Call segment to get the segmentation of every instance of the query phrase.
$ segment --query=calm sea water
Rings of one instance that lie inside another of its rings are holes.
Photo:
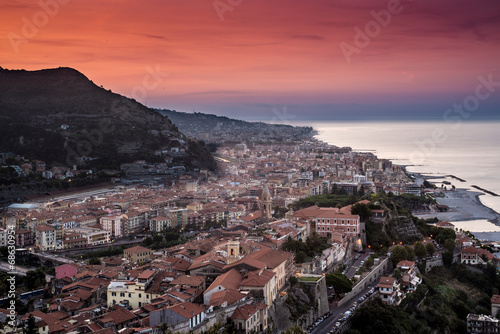
[[[430,175],[454,175],[468,181],[464,183],[452,182],[458,187],[467,188],[474,184],[500,195],[500,122],[473,122],[463,123],[457,126],[442,122],[368,122],[296,121],[293,125],[311,126],[319,132],[316,138],[333,145],[350,147],[356,151],[371,151],[379,157],[390,159],[396,164],[407,165],[410,172],[417,172]],[[485,194],[480,197],[482,203],[500,213],[500,198]]]

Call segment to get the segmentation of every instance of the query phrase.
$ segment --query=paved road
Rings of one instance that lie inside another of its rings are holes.
[[[360,253],[359,252],[360,256],[357,261],[356,259],[354,262],[351,266],[346,273],[346,276],[350,279],[352,279],[355,273],[361,266],[361,262],[363,261],[367,262],[366,261],[369,257],[370,256],[369,253]]]
[[[331,316],[329,317],[316,327],[310,334],[320,334],[329,333],[329,332],[338,320],[352,305],[355,302],[362,296],[368,292],[370,288],[374,288],[377,284],[377,282],[374,282],[359,293],[354,296],[346,303],[342,306],[338,307],[330,305]]]
[[[27,268],[18,266],[14,266],[14,272],[18,274],[18,276],[25,276],[28,271],[36,270],[38,268]],[[10,266],[7,262],[1,261],[0,262],[0,271],[3,271],[8,273],[11,272],[10,267]],[[54,278],[54,276],[46,274],[46,280],[49,281],[53,278]]]

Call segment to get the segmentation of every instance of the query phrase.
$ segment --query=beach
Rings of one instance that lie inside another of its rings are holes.
[[[445,197],[436,197],[436,200],[439,204],[449,206],[449,211],[441,212],[436,209],[423,213],[414,213],[414,216],[425,219],[437,217],[441,221],[456,223],[456,228],[460,228],[471,231],[481,240],[500,241],[500,214],[485,205],[480,201],[479,196],[489,196],[481,192],[460,188],[453,190],[448,190],[442,191]],[[432,177],[428,180],[432,183]]]

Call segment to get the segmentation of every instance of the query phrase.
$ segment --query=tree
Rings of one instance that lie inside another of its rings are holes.
[[[333,286],[335,291],[337,294],[346,293],[350,292],[352,289],[352,282],[345,275],[337,273],[332,273],[334,274],[326,274],[326,284],[329,286]]]
[[[453,252],[455,248],[455,241],[453,239],[449,238],[445,240],[444,245],[444,249],[445,247],[448,251]]]
[[[151,245],[152,243],[153,245],[153,240],[152,238],[148,236],[148,237],[145,238],[142,243],[144,247],[147,247]]]
[[[45,286],[46,282],[45,273],[40,267],[35,270],[28,271],[26,274],[25,280],[25,284],[28,289],[31,290],[35,289],[41,286]]]
[[[415,253],[413,249],[414,248],[409,245],[404,245],[405,250],[407,251],[407,255],[406,260],[410,261],[414,261],[415,259]]]
[[[307,258],[307,256],[305,252],[304,251],[300,251],[295,254],[295,262],[298,263],[304,263]]]
[[[397,246],[393,248],[392,249],[390,258],[394,265],[395,266],[401,261],[405,260],[408,258],[408,254],[406,249],[402,246]]]
[[[91,257],[88,262],[89,265],[101,265],[101,260],[99,258],[95,257]]]
[[[442,254],[442,260],[444,265],[446,266],[450,266],[452,264],[453,260],[453,252],[447,251]]]
[[[423,186],[426,188],[436,188],[436,186],[428,181],[426,179],[423,183]]]
[[[281,332],[283,334],[306,334],[308,333],[304,332],[300,326],[297,325],[292,327],[286,330]]]
[[[167,323],[163,322],[159,328],[160,331],[164,334],[168,333],[169,332],[171,331],[169,329]]]
[[[351,208],[351,213],[354,215],[359,215],[361,220],[364,221],[368,220],[371,217],[372,213],[372,212],[368,206],[364,203],[355,203]]]
[[[428,254],[431,256],[435,253],[435,249],[434,245],[430,242],[426,244],[426,249]]]
[[[418,258],[422,258],[426,256],[427,255],[427,251],[425,246],[421,242],[417,242],[414,246],[414,250],[415,254]]]
[[[393,276],[399,283],[401,279],[402,278],[402,274],[400,270],[401,269],[396,268],[394,271]]]
[[[37,328],[35,319],[33,315],[31,314],[30,314],[27,320],[27,323],[25,328],[23,331],[23,333],[28,334],[37,334],[38,332],[38,328]]]

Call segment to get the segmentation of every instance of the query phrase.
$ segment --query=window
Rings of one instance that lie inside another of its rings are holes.
[[[120,293],[120,297],[125,297],[125,293]]]
[[[141,293],[139,293],[138,296],[140,299],[142,297]]]
[[[112,292],[112,296],[116,296],[116,292]]]
[[[128,297],[131,298],[131,293],[128,293]]]

